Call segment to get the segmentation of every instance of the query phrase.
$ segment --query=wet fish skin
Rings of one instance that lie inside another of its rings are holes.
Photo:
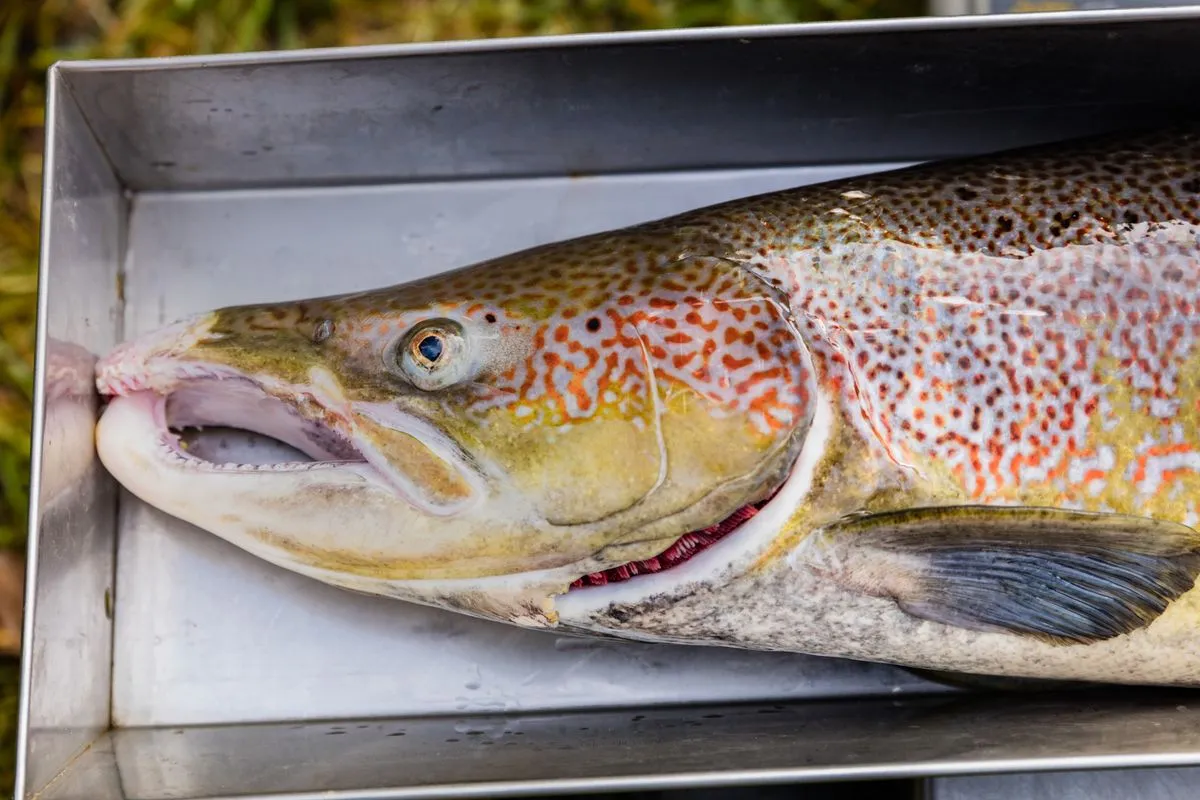
[[[99,368],[100,389],[112,395],[174,388],[182,361],[238,371],[286,402],[312,388],[314,371],[333,388],[308,411],[358,447],[381,450],[396,425],[384,405],[433,424],[400,454],[376,460],[402,473],[414,459],[427,465],[406,490],[419,507],[478,467],[482,484],[456,491],[498,514],[397,515],[425,537],[449,531],[493,554],[458,573],[384,574],[383,562],[416,558],[406,553],[365,556],[371,538],[325,545],[358,559],[353,565],[325,550],[281,555],[278,543],[260,537],[249,550],[329,582],[376,580],[368,589],[511,621],[658,641],[800,651],[959,672],[1149,683],[1200,683],[1197,507],[1200,467],[1197,347],[1200,336],[1200,135],[1185,128],[1080,141],[908,169],[741,199],[634,227],[532,249],[443,276],[352,296],[220,310],[114,353]],[[456,381],[400,386],[382,365],[398,337],[444,316],[500,334],[470,338]],[[608,585],[565,591],[580,575],[660,555],[672,540],[770,496],[761,512],[699,555],[671,569]],[[182,511],[181,501],[126,463],[115,423],[101,456],[150,503]],[[197,523],[244,545],[251,535],[211,520]],[[428,448],[442,435],[465,455]],[[255,503],[252,487],[237,502]]]

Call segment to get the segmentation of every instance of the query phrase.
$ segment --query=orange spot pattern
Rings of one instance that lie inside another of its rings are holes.
[[[1057,492],[1062,504],[1079,504],[1114,481],[1131,486],[1145,499],[1180,490],[1179,477],[1200,472],[1200,432],[1183,415],[1198,402],[1196,366],[1200,340],[1200,136],[1194,132],[1080,146],[919,169],[786,193],[710,223],[763,233],[742,246],[755,272],[790,294],[822,384],[841,397],[844,410],[882,457],[900,465],[938,463],[947,466],[969,496],[978,501],[1004,499],[1024,489]],[[1096,440],[1096,427],[1112,435],[1133,421],[1140,433],[1125,455]],[[795,228],[783,237],[775,226],[786,218]],[[808,224],[797,223],[797,208],[804,208]],[[1183,497],[1197,522],[1196,501]]]
[[[621,303],[631,295],[620,296],[614,305],[573,315],[574,324],[563,324],[563,313],[541,324],[535,336],[535,352],[500,389],[511,391],[507,396],[493,395],[474,404],[474,411],[515,403],[553,409],[553,416],[536,420],[563,423],[588,417],[602,406],[616,407],[629,414],[646,411],[651,375],[662,399],[683,387],[711,401],[714,413],[745,412],[763,434],[775,434],[800,422],[809,402],[809,378],[803,368],[803,348],[787,326],[782,311],[763,303],[743,315],[747,322],[765,320],[769,331],[760,347],[747,328],[718,343],[710,330],[737,323],[730,306],[708,300],[699,295],[661,291]]]
[[[634,228],[517,253],[442,276],[362,294],[303,303],[295,311],[301,321],[335,317],[337,328],[325,347],[341,349],[348,362],[373,370],[389,344],[417,323],[442,316],[464,320],[505,340],[532,343],[530,356],[505,370],[483,368],[462,400],[462,392],[443,395],[462,412],[480,416],[498,408],[509,409],[528,424],[565,424],[587,419],[605,410],[630,417],[646,418],[655,405],[650,393],[653,385],[661,402],[682,391],[706,403],[714,416],[742,413],[765,436],[780,436],[807,418],[812,378],[805,370],[804,349],[782,306],[764,297],[768,289],[749,277],[740,266],[702,255],[679,260],[679,238]]]

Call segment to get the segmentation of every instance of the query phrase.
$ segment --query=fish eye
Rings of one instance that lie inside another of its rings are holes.
[[[414,357],[426,367],[432,368],[440,358],[444,350],[442,334],[434,332],[430,332],[422,335],[416,342],[414,350]]]
[[[447,387],[460,380],[464,377],[468,364],[465,339],[462,328],[452,320],[431,320],[415,326],[403,336],[394,351],[391,360],[402,376],[419,388],[430,391]]]

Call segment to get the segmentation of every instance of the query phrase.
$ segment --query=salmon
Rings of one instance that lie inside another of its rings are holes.
[[[337,296],[229,307],[200,313],[123,344],[97,364],[97,386],[108,402],[96,434],[105,468],[138,498],[279,566],[330,584],[517,625],[647,641],[810,653],[968,675],[1152,684],[1200,684],[1200,336],[1200,127],[1111,134],[899,169],[735,200],[638,225],[540,246],[401,285]],[[262,464],[216,463],[182,447],[182,431],[212,425],[243,428],[294,447],[293,460]]]

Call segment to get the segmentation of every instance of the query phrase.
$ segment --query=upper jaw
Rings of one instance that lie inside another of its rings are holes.
[[[214,340],[210,330],[214,317],[210,313],[186,318],[121,344],[96,363],[96,388],[103,396],[120,396],[147,390],[167,394],[181,381],[191,378],[215,378],[241,376],[237,370],[219,365],[183,360],[178,358],[201,342]]]
[[[217,341],[209,331],[211,317],[197,317],[180,322],[123,344],[97,364],[96,381],[99,392],[110,398],[110,406],[144,395],[156,395],[156,403],[145,397],[135,405],[125,405],[128,413],[151,414],[165,467],[219,468],[233,471],[249,465],[234,463],[209,464],[184,452],[173,429],[215,426],[239,428],[286,443],[318,464],[294,460],[272,465],[275,469],[347,466],[386,485],[412,507],[436,518],[459,513],[480,502],[487,493],[486,480],[453,443],[434,426],[392,405],[356,402],[346,395],[337,378],[326,368],[313,364],[302,386],[267,375],[251,375],[229,365],[197,359],[196,345]],[[115,461],[122,457],[119,437],[107,437],[102,460]],[[148,418],[136,429],[144,436],[151,431]],[[134,418],[127,413],[123,417],[133,432]]]
[[[117,404],[137,409],[156,425],[158,442],[168,450],[172,463],[183,461],[194,467],[205,464],[204,460],[191,457],[179,447],[178,437],[171,429],[212,426],[239,427],[280,441],[303,453],[291,462],[275,466],[294,466],[307,460],[328,464],[365,461],[352,443],[349,425],[290,386],[274,385],[269,377],[251,376],[232,366],[196,359],[190,351],[201,343],[217,340],[209,331],[212,315],[200,315],[170,325],[122,344],[97,363],[94,375],[98,392],[109,399],[110,407]],[[118,458],[111,448],[123,446],[117,441],[107,440],[109,452],[101,453],[102,457]],[[208,463],[210,467],[239,465]],[[144,435],[149,429],[137,429]]]

